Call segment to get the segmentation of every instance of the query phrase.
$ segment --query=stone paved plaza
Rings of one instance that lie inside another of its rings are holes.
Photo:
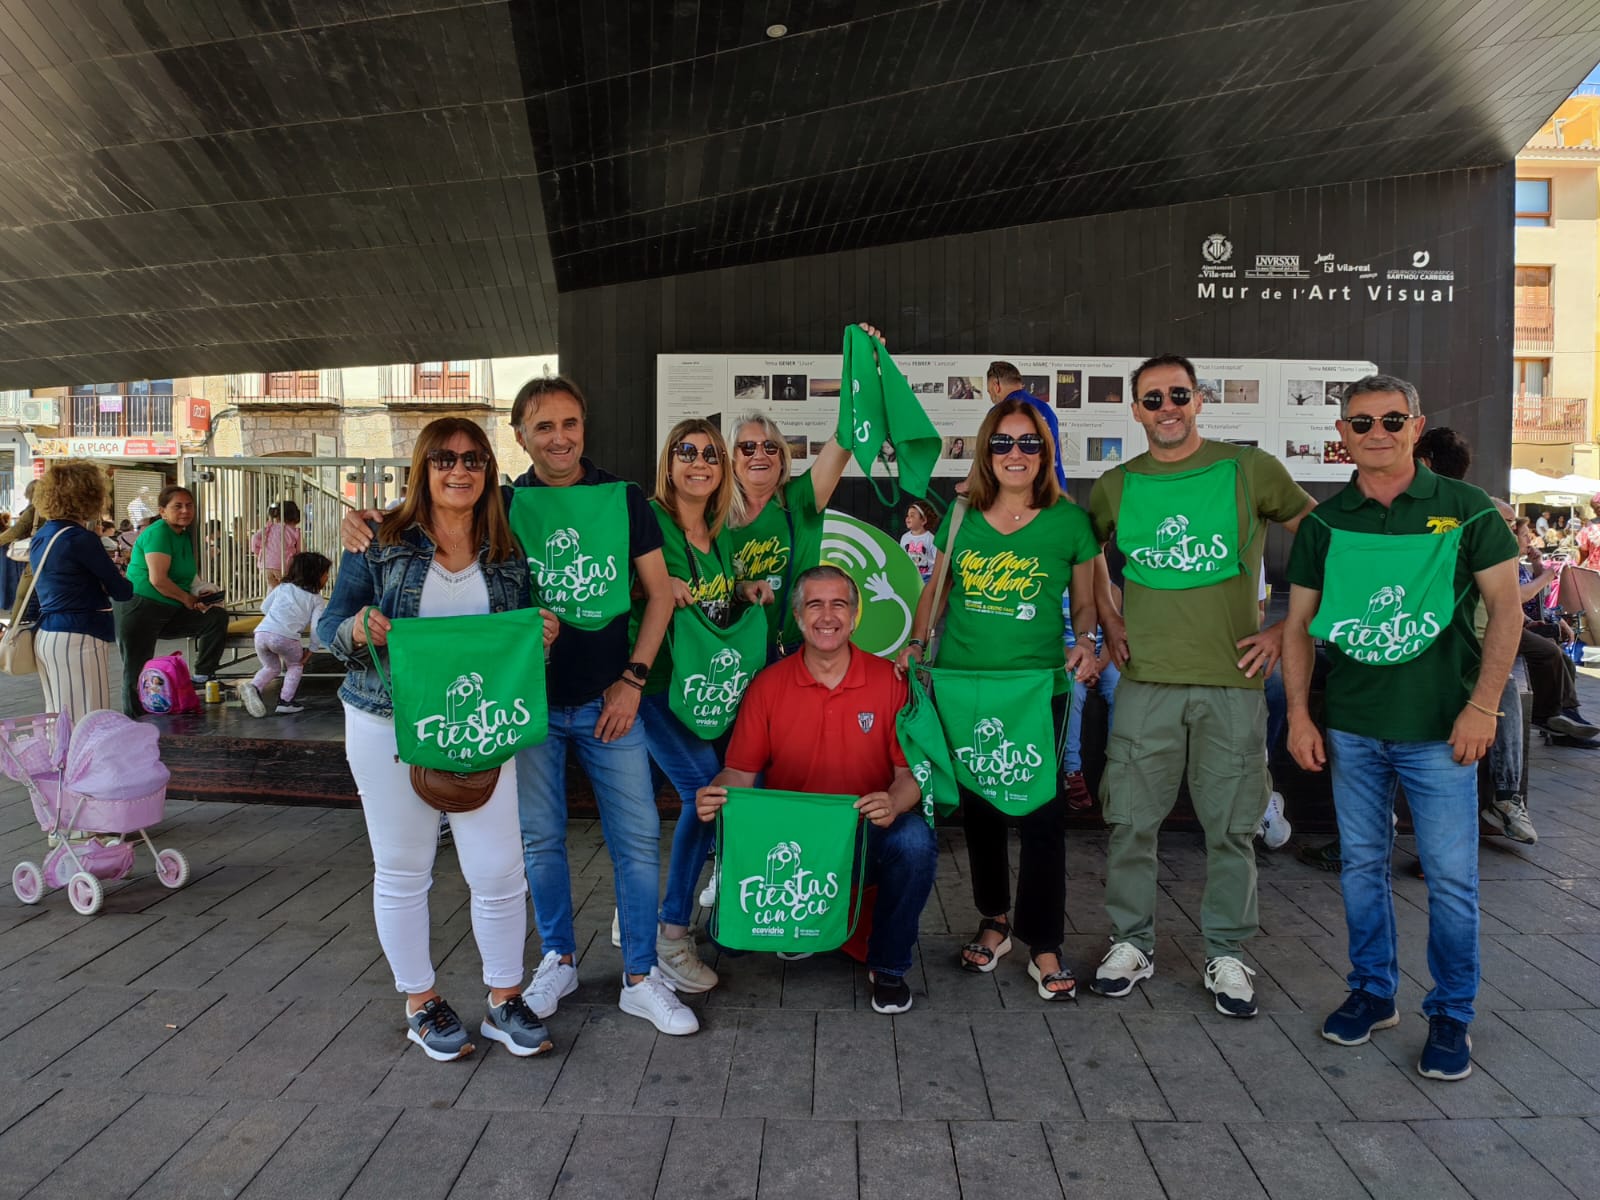
[[[1426,1026],[1417,1009],[1424,983],[1425,885],[1410,876],[1409,838],[1395,854],[1405,973],[1401,1026],[1354,1050],[1321,1041],[1318,1022],[1343,997],[1344,932],[1337,880],[1280,853],[1262,859],[1261,934],[1251,947],[1263,1015],[1247,1023],[1218,1016],[1200,985],[1199,902],[1203,861],[1196,835],[1165,836],[1157,975],[1124,1000],[1047,1005],[1036,998],[1020,947],[989,977],[959,972],[956,949],[975,927],[959,830],[941,830],[941,885],[924,915],[913,1011],[892,1019],[870,1011],[862,968],[835,956],[788,964],[755,955],[717,962],[724,985],[692,1001],[703,1022],[698,1037],[670,1039],[616,1009],[619,954],[608,944],[612,877],[595,822],[571,828],[583,984],[551,1021],[555,1053],[521,1061],[490,1045],[465,1062],[435,1065],[403,1040],[402,1009],[373,936],[368,855],[358,811],[171,802],[156,839],[189,855],[194,879],[180,891],[163,889],[144,854],[95,918],[77,917],[59,891],[32,908],[0,897],[0,1197],[484,1198],[503,1197],[1030,1197],[1568,1197],[1600,1193],[1600,752],[1534,747],[1532,803],[1540,844],[1482,843],[1483,981],[1471,1079],[1429,1084],[1412,1069]],[[463,883],[446,850],[432,897],[441,987],[474,1026],[482,993]],[[1105,944],[1103,835],[1071,837],[1068,959],[1085,977]],[[42,839],[20,787],[0,790],[0,864],[41,857]],[[38,704],[35,680],[0,680],[0,712],[21,713]],[[1591,669],[1581,684],[1590,710],[1600,709],[1600,681]]]

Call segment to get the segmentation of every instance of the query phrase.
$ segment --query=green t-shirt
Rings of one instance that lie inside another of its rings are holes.
[[[649,503],[661,528],[663,539],[662,551],[668,575],[688,584],[693,598],[714,621],[723,624],[735,601],[734,590],[736,580],[733,569],[732,536],[725,526],[713,540],[710,554],[703,552],[690,543],[667,509],[654,499]],[[666,689],[672,672],[670,629],[654,659],[644,694],[656,694]],[[646,602],[644,596],[633,600],[629,634],[630,645],[635,643]]]
[[[133,547],[127,573],[135,595],[178,607],[178,602],[162,594],[151,583],[145,555],[152,553],[170,555],[168,578],[185,591],[189,590],[197,570],[192,541],[188,533],[175,530],[162,519],[156,519],[140,533]]]
[[[1195,472],[1230,457],[1237,462],[1235,494],[1244,571],[1214,584],[1177,591],[1153,589],[1125,580],[1123,608],[1131,656],[1123,675],[1138,682],[1235,687],[1259,690],[1265,686],[1261,673],[1249,679],[1238,668],[1238,641],[1259,631],[1258,585],[1267,521],[1289,522],[1313,503],[1279,460],[1258,448],[1207,440],[1193,454],[1175,463],[1158,462],[1147,451],[1107,472],[1095,483],[1089,504],[1095,537],[1104,543],[1114,536],[1126,472],[1154,477]]]
[[[804,571],[820,564],[824,516],[818,512],[810,473],[791,479],[750,524],[732,531],[733,563],[739,581],[767,579],[777,598],[767,611],[771,642],[799,643],[800,634],[791,612],[788,585]]]
[[[1354,481],[1317,508],[1317,519],[1302,523],[1291,553],[1287,574],[1291,584],[1322,592],[1324,564],[1330,541],[1329,528],[1375,534],[1440,533],[1464,525],[1453,584],[1457,602],[1451,621],[1430,647],[1411,661],[1385,667],[1357,663],[1330,645],[1325,700],[1328,726],[1348,733],[1403,742],[1447,741],[1455,720],[1475,687],[1481,662],[1481,646],[1472,626],[1478,599],[1473,573],[1518,557],[1516,539],[1497,514],[1466,523],[1467,518],[1495,506],[1482,490],[1460,481],[1442,477],[1419,465],[1414,480],[1387,508],[1362,494]]]
[[[1061,669],[1064,663],[1062,598],[1070,585],[1073,565],[1093,560],[1100,552],[1086,513],[1064,497],[1012,533],[994,527],[983,513],[970,510],[962,521],[951,556],[948,606],[936,666],[958,669]],[[944,523],[935,536],[936,548],[946,554],[949,525]],[[1062,674],[1056,690],[1061,690],[1066,677]]]

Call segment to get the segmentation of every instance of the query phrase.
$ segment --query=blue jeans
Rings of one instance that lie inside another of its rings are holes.
[[[1074,681],[1070,711],[1068,715],[1063,758],[1063,768],[1069,773],[1079,772],[1082,768],[1082,758],[1081,749],[1083,710],[1088,694],[1088,688],[1082,683]],[[1094,687],[1095,692],[1105,700],[1107,707],[1107,728],[1109,729],[1114,709],[1114,697],[1121,674],[1112,662],[1107,664]]]
[[[604,701],[597,699],[579,707],[551,707],[548,738],[542,744],[520,751],[516,756],[519,811],[525,867],[543,953],[576,954],[571,883],[566,844],[566,762],[569,746],[574,750],[595,792],[604,838],[613,863],[624,968],[630,974],[647,974],[655,964],[656,911],[659,877],[659,818],[653,797],[646,741],[641,723],[637,721],[626,735],[606,744],[593,735]]]
[[[1498,706],[1504,715],[1498,719],[1495,739],[1489,751],[1489,764],[1494,787],[1498,793],[1521,793],[1524,760],[1523,749],[1523,716],[1515,666],[1508,678]]]
[[[1392,817],[1397,788],[1404,785],[1429,896],[1428,965],[1435,985],[1423,1000],[1423,1012],[1471,1022],[1479,974],[1477,766],[1456,764],[1449,743],[1386,741],[1329,729],[1327,738],[1343,865],[1341,880],[1350,946],[1349,986],[1389,999],[1396,995],[1400,981],[1390,869],[1394,835]]]
[[[670,925],[687,925],[692,918],[698,882],[715,840],[715,822],[701,822],[695,814],[695,793],[710,783],[721,767],[715,742],[701,739],[685,727],[671,712],[665,692],[643,696],[639,714],[651,760],[678,793],[682,806],[673,839],[666,884],[661,900],[660,921]]]
[[[867,883],[878,887],[867,951],[867,966],[884,975],[904,976],[912,964],[912,949],[918,939],[920,916],[930,896],[937,872],[938,850],[935,835],[917,807],[902,815],[887,829],[866,822]]]

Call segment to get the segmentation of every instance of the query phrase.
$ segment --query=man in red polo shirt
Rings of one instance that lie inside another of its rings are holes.
[[[896,677],[892,663],[857,650],[850,643],[860,602],[855,584],[845,572],[826,564],[800,573],[792,590],[792,603],[804,648],[757,674],[743,697],[722,771],[695,796],[699,819],[712,821],[731,787],[751,788],[762,775],[765,786],[781,790],[860,796],[855,806],[867,822],[868,880],[879,888],[867,953],[873,1010],[891,1015],[909,1010],[913,1000],[904,976],[911,966],[921,912],[930,896],[937,868],[937,848],[933,833],[920,813],[921,790],[909,770],[895,732],[896,717],[906,700],[907,684]]]

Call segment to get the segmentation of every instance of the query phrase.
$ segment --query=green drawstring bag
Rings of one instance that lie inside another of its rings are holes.
[[[858,837],[859,815],[853,806],[858,797],[732,787],[717,819],[717,868],[719,885],[711,932],[718,944],[734,950],[819,952],[836,949],[850,939],[858,920],[866,866],[864,839]]]
[[[924,683],[922,670],[914,670],[907,674],[908,696],[906,704],[897,716],[896,732],[901,748],[922,792],[922,812],[929,825],[933,826],[935,814],[948,816],[959,806],[959,793],[948,744],[942,724]]]
[[[767,619],[761,606],[748,606],[726,630],[714,624],[697,603],[677,610],[670,625],[672,669],[668,692],[669,709],[686,728],[706,741],[721,736],[733,723],[741,698],[757,670],[765,665],[767,649]]]
[[[565,624],[596,631],[630,610],[630,531],[625,482],[578,486],[514,488],[509,513],[510,527],[526,553],[536,602],[554,612]]]
[[[929,497],[932,472],[941,452],[942,440],[899,368],[894,364],[883,344],[855,324],[845,327],[842,352],[840,408],[836,438],[852,454],[883,503],[892,506],[898,503],[900,488],[913,496]],[[894,447],[899,483],[890,475],[887,497],[872,476],[872,469],[886,442]]]
[[[393,619],[388,637],[389,672],[385,674],[379,653],[372,656],[390,693],[400,760],[408,765],[460,773],[483,771],[502,765],[523,748],[544,742],[548,731],[542,615],[535,608],[486,615]]]
[[[1056,795],[1057,733],[1052,724],[1052,699],[1060,669],[1012,671],[972,671],[932,668],[934,702],[949,744],[956,780],[1008,815],[1022,816],[1047,802]]]

